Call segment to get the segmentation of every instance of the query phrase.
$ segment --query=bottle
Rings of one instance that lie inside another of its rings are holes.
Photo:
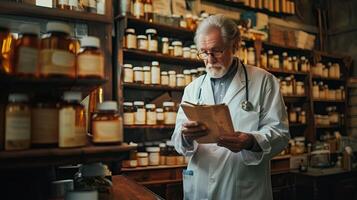
[[[164,37],[160,40],[162,41],[161,46],[161,53],[165,55],[168,55],[169,53],[169,39],[166,37]]]
[[[274,51],[270,50],[268,52],[268,68],[274,68],[274,57],[273,52]]]
[[[62,9],[65,10],[69,10],[69,0],[57,0],[56,3],[56,8]]]
[[[40,72],[42,76],[60,76],[75,77],[75,56],[76,52],[73,47],[75,41],[70,38],[71,28],[66,24],[58,22],[49,22],[46,27],[47,33],[41,40],[40,61],[39,60],[40,68]]]
[[[185,80],[185,85],[189,85],[187,84],[191,83],[192,79],[191,77],[191,73],[190,70],[183,70],[183,72]]]
[[[131,64],[125,64],[123,65],[124,69],[124,80],[123,78],[124,83],[133,83],[134,81],[134,74],[133,69]]]
[[[20,37],[16,42],[16,46],[14,56],[14,70],[13,70],[16,75],[33,76],[38,75],[38,64],[39,46],[40,48],[38,35],[39,33],[39,27],[31,25],[22,25],[19,27],[20,31]]]
[[[173,56],[180,57],[184,56],[183,55],[183,53],[182,42],[180,41],[175,41],[171,43],[173,44],[172,45],[174,49],[174,51]]]
[[[166,71],[162,71],[161,74],[161,85],[168,86],[169,85],[169,81],[168,72]]]
[[[143,84],[144,82],[144,75],[142,67],[135,67],[133,68],[134,74],[134,83]]]
[[[137,48],[140,50],[148,51],[148,43],[147,36],[145,35],[138,35],[137,38]]]
[[[163,108],[156,108],[156,117],[157,121],[156,119],[158,125],[163,125],[164,123],[164,113]]]
[[[99,144],[114,143],[118,143],[123,141],[123,121],[120,115],[119,115],[117,102],[113,101],[105,101],[98,105],[98,110],[92,117],[92,135],[93,135],[92,139],[94,143]]]
[[[169,73],[169,86],[172,87],[176,87],[176,72],[173,70],[171,70],[167,73]]]
[[[79,7],[78,9],[78,0],[68,0],[68,2],[69,10],[78,11]]]
[[[137,47],[137,37],[135,33],[135,29],[131,28],[127,28],[129,29],[126,29],[125,33],[124,46],[125,47],[129,49],[136,49]]]
[[[288,56],[287,52],[283,52],[282,57],[283,55],[283,69],[285,70],[289,70],[289,66],[287,65],[289,65]]]
[[[105,0],[96,0],[97,2],[97,14],[104,15],[105,15],[105,8],[106,4]]]
[[[145,0],[144,7],[144,16],[145,20],[148,20],[146,21],[152,22],[153,20],[153,4],[152,0]]]
[[[255,51],[253,47],[249,47],[248,50],[248,56],[247,61],[248,65],[252,65],[254,66],[256,65],[255,58]]]
[[[148,42],[148,51],[151,52],[158,52],[158,38],[156,29],[146,29],[146,33]]]
[[[143,83],[146,84],[151,84],[151,67],[149,66],[144,66],[143,69],[144,80]]]
[[[152,61],[151,70],[151,84],[160,84],[161,80],[160,75],[160,66],[158,61]]]
[[[9,102],[6,107],[5,116],[5,150],[21,150],[30,148],[31,138],[31,111],[30,107],[28,103],[28,96],[24,94],[10,94],[8,98]]]
[[[167,125],[172,125],[176,123],[176,116],[175,103],[173,102],[163,102],[164,116],[164,124]]]
[[[145,105],[146,111],[146,124],[149,125],[156,125],[157,123],[156,110],[155,112],[156,107],[155,104],[147,104]]]
[[[142,101],[134,101],[134,112],[135,112],[134,116],[135,120],[133,121],[135,121],[135,125],[145,125],[146,121],[146,111],[144,106],[144,102]]]
[[[89,1],[88,5],[88,9],[87,12],[93,13],[97,13],[97,0],[87,0]]]
[[[63,96],[63,102],[61,105],[59,112],[59,147],[61,148],[74,147],[78,147],[85,146],[87,142],[86,133],[86,127],[85,110],[84,106],[80,103],[82,99],[81,92],[65,92]]]
[[[177,74],[176,77],[176,86],[179,87],[184,87],[185,85],[185,78],[183,74]]]
[[[82,38],[81,43],[81,49],[77,56],[77,62],[78,68],[77,72],[79,77],[87,77],[100,78],[104,78],[104,57],[103,53],[100,49],[100,43],[99,38],[91,36],[90,37],[86,37]]]
[[[133,13],[134,17],[143,19],[144,17],[144,5],[143,0],[133,0]]]
[[[131,102],[125,102],[123,103],[124,109],[124,125],[133,125],[135,124],[135,120],[134,113],[135,115],[135,110],[133,106],[133,103]]]
[[[3,73],[8,74],[12,73],[14,67],[13,66],[13,57],[15,46],[15,40],[11,34],[8,28],[2,27],[0,25],[0,46],[2,47],[0,53],[0,73]]]

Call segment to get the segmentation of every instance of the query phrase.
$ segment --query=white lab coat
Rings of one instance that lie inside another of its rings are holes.
[[[197,200],[201,199],[224,200],[236,199],[247,200],[267,200],[272,199],[272,194],[270,174],[270,159],[286,147],[290,138],[287,115],[278,80],[271,74],[262,69],[255,67],[247,66],[249,89],[249,101],[254,105],[254,110],[249,112],[245,111],[241,108],[240,104],[245,98],[245,81],[243,68],[240,64],[237,72],[229,87],[222,102],[228,105],[232,119],[235,131],[240,131],[253,134],[258,143],[263,151],[258,153],[245,150],[238,153],[234,153],[224,147],[220,147],[215,144],[197,144],[195,141],[193,146],[189,146],[184,142],[180,132],[182,123],[188,120],[180,107],[177,117],[176,126],[172,138],[176,151],[187,156],[192,156],[188,165],[187,169],[194,173],[190,175],[183,175],[184,195],[184,199]],[[210,78],[207,76],[203,82],[203,76],[201,76],[186,87],[184,93],[182,100],[197,103],[199,90],[201,86],[202,88],[200,103],[209,104],[214,104],[214,100]]]

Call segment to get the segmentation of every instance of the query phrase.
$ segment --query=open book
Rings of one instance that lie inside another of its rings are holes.
[[[189,102],[184,101],[181,106],[187,118],[191,121],[196,121],[205,125],[208,129],[208,134],[196,140],[199,143],[217,143],[218,137],[224,134],[234,134],[234,129],[231,118],[228,106],[224,104],[212,105],[199,105],[193,104]]]

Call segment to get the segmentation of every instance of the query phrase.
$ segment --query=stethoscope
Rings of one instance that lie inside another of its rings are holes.
[[[238,60],[241,64],[243,68],[244,72],[245,78],[246,83],[245,88],[246,93],[245,100],[243,100],[240,104],[241,108],[244,110],[248,112],[253,110],[253,106],[252,104],[249,100],[249,96],[248,81],[248,76],[246,67],[243,62],[238,59]],[[199,103],[201,98],[202,88],[203,83],[207,76],[207,74],[205,74],[201,82],[198,94],[198,105]]]

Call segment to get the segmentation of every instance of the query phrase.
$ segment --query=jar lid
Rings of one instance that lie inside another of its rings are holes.
[[[98,200],[98,194],[97,190],[83,190],[79,191],[68,191],[65,196],[65,199],[68,200]]]
[[[175,75],[176,73],[176,71],[172,70],[171,70],[167,73],[170,75]]]
[[[132,64],[124,64],[124,66],[123,64],[124,68],[132,68]]]
[[[62,180],[52,181],[51,184],[51,197],[61,197],[65,196],[66,193],[73,190],[74,188],[74,181],[71,179],[65,179],[67,180]]]
[[[32,34],[39,35],[40,31],[40,28],[38,26],[30,24],[23,24],[19,26],[19,32],[23,34]]]
[[[71,28],[68,24],[60,22],[48,22],[46,26],[47,33],[48,32],[61,32],[69,34],[71,34]]]
[[[162,42],[168,42],[170,40],[166,37],[164,37],[160,40],[162,40]]]
[[[198,16],[197,15],[193,15],[193,17],[191,17],[195,20],[198,20]]]
[[[248,50],[250,51],[254,51],[254,48],[253,47],[249,47]]]
[[[148,153],[146,152],[138,152],[137,155],[137,157],[148,157]]]
[[[183,73],[186,75],[190,75],[191,73],[191,71],[189,70],[183,70]]]
[[[184,74],[178,74],[177,73],[176,78],[184,78]]]
[[[193,73],[197,73],[197,71],[198,70],[194,69],[189,70],[191,71],[191,75]]]
[[[156,107],[156,105],[154,104],[147,104],[144,106],[148,109],[155,109]]]
[[[125,32],[127,33],[131,33],[135,34],[135,29],[133,28],[127,28]]]
[[[189,13],[184,16],[187,18],[192,18],[192,14]]]
[[[145,35],[139,35],[138,34],[137,39],[147,39],[147,36]]]
[[[196,45],[190,45],[190,48],[193,49],[197,49]]]
[[[161,75],[168,75],[168,72],[167,71],[163,71],[162,70]]]
[[[171,107],[175,106],[175,103],[173,102],[163,102],[163,106],[166,107]]]
[[[152,61],[152,63],[150,64],[155,65],[159,65],[159,62],[157,61]]]
[[[143,70],[146,71],[148,70],[149,72],[151,69],[151,67],[149,66],[143,66]]]
[[[126,106],[133,106],[133,103],[131,102],[124,102],[123,105]]]
[[[100,41],[98,37],[90,36],[86,36],[88,37],[84,37],[80,40],[81,42],[81,47],[94,47],[99,48],[100,46]]]
[[[160,152],[160,148],[158,147],[147,147],[146,150],[147,152],[152,153]]]
[[[268,50],[268,54],[273,54],[273,51],[272,50]]]
[[[139,145],[137,143],[131,142],[127,145],[134,147],[137,147]]]
[[[163,108],[156,108],[156,112],[163,112]]]
[[[161,143],[160,142],[159,147],[163,148],[166,147],[166,143]]]
[[[197,68],[197,71],[200,72],[205,72],[206,70],[206,68],[205,67],[204,67]]]
[[[134,67],[133,70],[135,71],[139,70],[143,70],[143,68],[138,66],[136,67]]]
[[[64,92],[63,96],[63,100],[68,101],[80,101],[82,100],[82,96],[81,92],[73,91],[66,91],[68,92]]]
[[[288,55],[287,52],[282,52],[284,53],[281,55],[286,56]]]
[[[182,46],[182,42],[180,41],[173,41],[172,44],[174,46]]]
[[[295,60],[298,58],[295,56],[294,55],[292,59]]]
[[[81,167],[79,169],[80,172],[83,177],[100,177],[100,176],[104,177],[105,175],[105,168],[103,164],[98,162],[98,163],[85,164],[81,165]]]
[[[172,141],[171,140],[167,140],[169,141],[166,141],[166,145],[169,146],[174,146]]]
[[[303,56],[302,55],[301,60],[305,60],[306,58],[307,57]]]
[[[299,85],[303,85],[304,83],[300,81],[297,81],[296,84]]]
[[[193,53],[197,53],[197,49],[190,49],[190,52]]]
[[[185,47],[184,46],[183,51],[190,51],[190,47]]]
[[[146,29],[146,34],[157,34],[157,33],[156,29]]]
[[[116,111],[118,110],[118,105],[116,101],[105,101],[101,103],[98,106],[98,110],[103,111],[113,110]]]
[[[28,95],[24,94],[16,93],[12,93],[14,94],[9,94],[8,99],[9,101],[14,102],[25,102],[29,100],[28,97]]]
[[[288,61],[291,61],[292,59],[292,57],[288,57]]]
[[[144,101],[134,101],[134,106],[144,106]]]
[[[273,58],[279,58],[279,55],[274,55]]]

